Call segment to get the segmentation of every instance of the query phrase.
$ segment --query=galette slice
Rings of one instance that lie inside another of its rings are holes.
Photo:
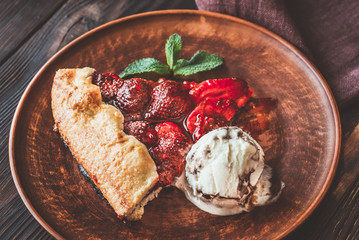
[[[51,93],[53,115],[57,129],[68,146],[76,160],[83,166],[120,218],[125,218],[129,220],[137,220],[142,217],[146,203],[154,198],[161,188],[155,186],[159,178],[155,164],[145,145],[134,137],[124,133],[124,118],[121,112],[115,107],[105,103],[102,99],[100,88],[92,83],[92,77],[95,70],[91,68],[83,68],[81,69],[61,69],[56,72]]]

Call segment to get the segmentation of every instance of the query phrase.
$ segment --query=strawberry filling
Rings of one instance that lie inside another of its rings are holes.
[[[253,91],[249,89],[247,84],[244,80],[237,78],[228,78],[224,79],[211,79],[203,82],[192,88],[189,93],[195,102],[197,104],[207,99],[229,99],[235,101],[238,107],[243,107],[250,97]]]
[[[149,151],[157,166],[157,170],[159,175],[159,183],[163,186],[170,185],[172,181],[175,176],[180,176],[185,166],[185,158],[193,143],[192,140],[187,137],[179,126],[172,122],[164,122],[156,124],[155,128],[159,139],[158,144],[153,147]]]
[[[124,130],[127,134],[132,135],[141,142],[145,144],[147,148],[149,148],[157,143],[158,137],[154,125],[147,121],[125,121],[124,126]]]
[[[192,145],[205,134],[214,129],[225,126],[243,124],[243,122],[233,120],[250,99],[252,92],[245,81],[237,78],[217,79],[211,79],[200,83],[190,82],[177,82],[161,78],[156,82],[135,78],[125,80],[118,77],[118,75],[107,73],[102,74],[94,73],[93,78],[93,83],[99,86],[104,101],[118,107],[125,117],[124,130],[127,134],[132,135],[145,144],[156,164],[159,177],[159,183],[162,187],[170,185],[175,177],[181,175],[185,165],[185,158]]]
[[[240,110],[240,118],[234,118],[232,122],[232,126],[237,126],[241,128],[248,133],[250,133],[253,138],[257,138],[260,134],[269,129],[269,124],[270,112],[277,106],[277,101],[270,98],[262,98],[258,99],[253,99],[247,103],[245,107]]]
[[[146,120],[162,121],[173,120],[177,119],[182,118],[192,109],[192,103],[189,96],[188,91],[185,90],[181,84],[174,81],[161,79],[162,80],[158,81],[159,84],[153,88],[152,93],[152,97],[148,108],[144,116]]]
[[[208,98],[199,103],[199,105],[191,112],[186,121],[186,125],[188,130],[192,135],[194,140],[196,141],[204,135],[214,129],[230,125],[229,122],[238,112],[238,108],[233,100],[222,98],[217,99],[213,98]]]

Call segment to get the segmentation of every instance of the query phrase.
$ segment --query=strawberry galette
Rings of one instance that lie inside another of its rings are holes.
[[[164,187],[175,184],[172,182],[183,174],[186,163],[186,158],[192,146],[200,140],[202,136],[216,129],[243,124],[236,117],[250,99],[252,91],[244,80],[238,78],[212,79],[199,83],[193,82],[178,82],[161,78],[155,82],[139,78],[121,79],[118,75],[109,73],[99,73],[89,67],[81,69],[62,69],[57,72],[54,80],[52,92],[52,104],[53,114],[57,128],[76,159],[85,169],[119,216],[132,220],[140,219],[143,213],[143,207],[150,200]]]

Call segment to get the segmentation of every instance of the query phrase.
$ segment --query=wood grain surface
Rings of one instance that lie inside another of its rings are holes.
[[[176,8],[196,8],[194,1],[176,1],[156,0],[149,1],[50,1],[27,1],[0,1],[0,9],[3,13],[0,19],[0,42],[1,46],[0,53],[0,182],[0,239],[52,239],[51,235],[44,230],[31,215],[20,198],[16,190],[11,177],[8,158],[8,136],[12,117],[18,102],[26,86],[42,65],[62,47],[72,40],[95,27],[114,19],[133,14],[152,10]],[[359,239],[358,222],[359,209],[358,182],[358,158],[359,130],[357,126],[359,115],[356,109],[341,111],[341,117],[343,129],[343,143],[342,152],[335,178],[328,193],[313,214],[300,227],[286,238],[290,239]],[[70,169],[75,167],[68,165]]]

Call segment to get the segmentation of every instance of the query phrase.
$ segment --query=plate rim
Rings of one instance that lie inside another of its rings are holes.
[[[207,16],[235,22],[259,31],[271,37],[279,42],[297,56],[316,76],[328,99],[333,116],[333,122],[335,126],[334,152],[329,172],[321,190],[309,207],[291,226],[277,235],[276,239],[280,239],[286,236],[303,223],[312,213],[323,199],[329,188],[333,180],[339,161],[342,137],[342,132],[338,107],[333,94],[327,82],[323,76],[313,63],[296,47],[280,36],[261,26],[243,19],[236,17],[220,13],[200,10],[178,9],[172,9],[170,10],[159,10],[136,14],[113,20],[107,23],[101,25],[83,34],[64,46],[57,52],[41,67],[28,84],[20,99],[15,111],[10,128],[9,139],[9,160],[12,177],[16,188],[23,202],[32,215],[40,224],[46,230],[57,239],[65,239],[61,235],[50,226],[41,216],[34,207],[25,192],[21,184],[19,175],[15,165],[15,146],[14,146],[16,126],[19,119],[19,115],[25,105],[25,101],[37,79],[45,70],[52,63],[68,49],[82,40],[101,30],[123,22],[129,21],[142,18],[163,15],[188,15]]]

